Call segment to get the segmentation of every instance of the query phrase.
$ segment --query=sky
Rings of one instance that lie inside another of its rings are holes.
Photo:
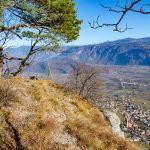
[[[99,3],[101,3],[106,6],[111,6],[115,5],[118,0],[74,0],[75,4],[76,4],[75,8],[77,11],[77,17],[83,21],[78,39],[70,43],[66,44],[63,43],[63,45],[81,45],[96,44],[108,41],[112,41],[120,39],[129,38],[137,38],[150,37],[150,15],[144,15],[132,13],[126,15],[121,24],[121,27],[126,27],[126,24],[133,29],[127,31],[123,33],[115,32],[114,33],[113,28],[107,27],[96,29],[92,29],[89,24],[89,22],[91,22],[97,19],[97,16],[100,16],[100,23],[115,23],[117,20],[118,16],[114,15],[114,14],[109,12],[105,9],[100,6]],[[18,40],[13,39],[8,45],[20,46],[25,45],[30,45],[30,43],[25,40]],[[145,3],[146,3],[150,4],[150,0],[142,0],[142,1],[141,5]],[[126,0],[120,0],[120,2],[124,2]]]
[[[128,14],[124,19],[121,25],[123,27],[127,26],[126,25],[126,24],[133,29],[127,31],[123,33],[114,32],[112,28],[108,27],[110,28],[104,27],[105,28],[94,29],[90,28],[89,22],[91,22],[97,19],[97,16],[101,15],[100,16],[100,22],[105,23],[103,22],[113,23],[116,21],[118,16],[114,15],[115,14],[110,13],[99,5],[99,2],[105,4],[103,5],[111,6],[115,4],[117,0],[74,0],[76,4],[76,7],[78,18],[83,20],[83,22],[81,26],[80,34],[79,38],[75,41],[74,41],[68,44],[71,45],[83,45],[101,43],[101,42],[117,40],[117,39],[130,38],[137,38],[150,37],[150,15],[144,15],[132,13]],[[150,0],[145,0],[143,1],[150,4]]]

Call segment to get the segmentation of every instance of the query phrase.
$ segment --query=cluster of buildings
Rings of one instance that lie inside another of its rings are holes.
[[[107,109],[112,110],[112,111],[117,113],[120,117],[121,121],[122,122],[120,126],[122,130],[126,135],[129,138],[136,142],[136,141],[145,143],[146,145],[150,145],[150,109],[146,108],[144,103],[141,105],[136,104],[135,105],[134,100],[131,95],[114,95],[112,96],[108,96],[104,98],[99,106],[102,109]]]

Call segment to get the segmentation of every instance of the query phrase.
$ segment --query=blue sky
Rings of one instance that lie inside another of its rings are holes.
[[[83,24],[82,24],[79,38],[75,41],[71,43],[68,44],[71,45],[84,45],[89,44],[98,43],[106,41],[110,41],[120,39],[131,37],[129,38],[135,38],[150,37],[150,15],[144,15],[136,14],[132,13],[132,14],[126,16],[123,21],[121,25],[123,27],[125,27],[127,23],[129,28],[130,27],[134,28],[123,33],[120,33],[112,31],[114,29],[112,28],[101,28],[94,30],[96,29],[91,29],[88,22],[90,22],[96,19],[98,15],[102,16],[100,18],[102,22],[107,22],[108,20],[108,23],[115,21],[117,16],[109,13],[99,5],[99,2],[109,6],[115,4],[116,0],[74,0],[76,4],[76,8],[78,13],[78,18],[83,20]],[[150,3],[149,0],[145,0],[145,2]]]
[[[83,20],[83,22],[81,26],[80,35],[78,39],[77,40],[70,43],[63,45],[80,45],[95,44],[107,41],[111,41],[119,39],[128,38],[137,38],[150,37],[150,15],[145,15],[137,14],[133,13],[126,16],[123,20],[121,26],[125,27],[127,23],[129,28],[130,27],[134,29],[130,30],[129,30],[123,33],[114,32],[112,28],[104,28],[94,29],[90,28],[89,22],[91,22],[97,19],[97,16],[101,15],[100,16],[100,21],[103,23],[113,23],[117,20],[117,16],[111,13],[110,13],[99,5],[99,1],[100,2],[107,6],[111,6],[115,4],[119,0],[74,0],[76,4],[76,7],[78,18]],[[30,42],[29,42],[25,40],[20,40],[16,39],[18,40],[12,40],[8,45],[20,46],[23,45],[30,45]],[[142,3],[146,3],[150,4],[150,0],[141,0],[144,2]],[[126,0],[120,0],[122,2]]]

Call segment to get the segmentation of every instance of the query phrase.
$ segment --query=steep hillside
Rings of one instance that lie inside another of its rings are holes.
[[[10,79],[8,80],[0,80],[1,88],[8,87],[7,90],[9,98],[9,105],[1,105],[0,110],[0,143],[1,149],[5,150],[16,149],[39,150],[137,150],[134,145],[127,141],[112,134],[111,127],[106,119],[99,110],[95,108],[85,100],[78,96],[72,93],[67,92],[61,87],[55,84],[50,81],[41,80],[17,79]]]

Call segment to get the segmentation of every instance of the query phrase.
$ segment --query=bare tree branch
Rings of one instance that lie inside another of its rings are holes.
[[[105,9],[106,9],[110,12],[116,13],[120,15],[117,21],[118,22],[112,23],[103,23],[101,24],[99,20],[100,16],[98,16],[96,21],[90,22],[89,23],[91,28],[95,29],[103,27],[114,27],[113,31],[122,32],[124,32],[129,29],[133,29],[131,28],[130,28],[126,25],[127,26],[123,29],[122,29],[119,27],[121,23],[127,14],[132,12],[134,13],[138,13],[147,15],[150,14],[150,4],[142,4],[140,3],[144,1],[142,0],[132,0],[134,1],[130,2],[130,4],[128,0],[125,0],[125,2],[124,6],[121,6],[119,3],[119,1],[115,6],[119,9],[116,9],[110,6],[104,6],[104,5],[100,3],[100,6]]]
[[[74,91],[79,95],[86,99],[93,101],[97,100],[97,99],[101,98],[102,94],[103,85],[103,81],[101,79],[100,75],[100,71],[99,67],[93,66],[88,65],[75,62],[77,63],[74,64],[75,66],[70,74],[68,78],[68,80],[65,86],[68,91],[69,88],[69,91]]]

